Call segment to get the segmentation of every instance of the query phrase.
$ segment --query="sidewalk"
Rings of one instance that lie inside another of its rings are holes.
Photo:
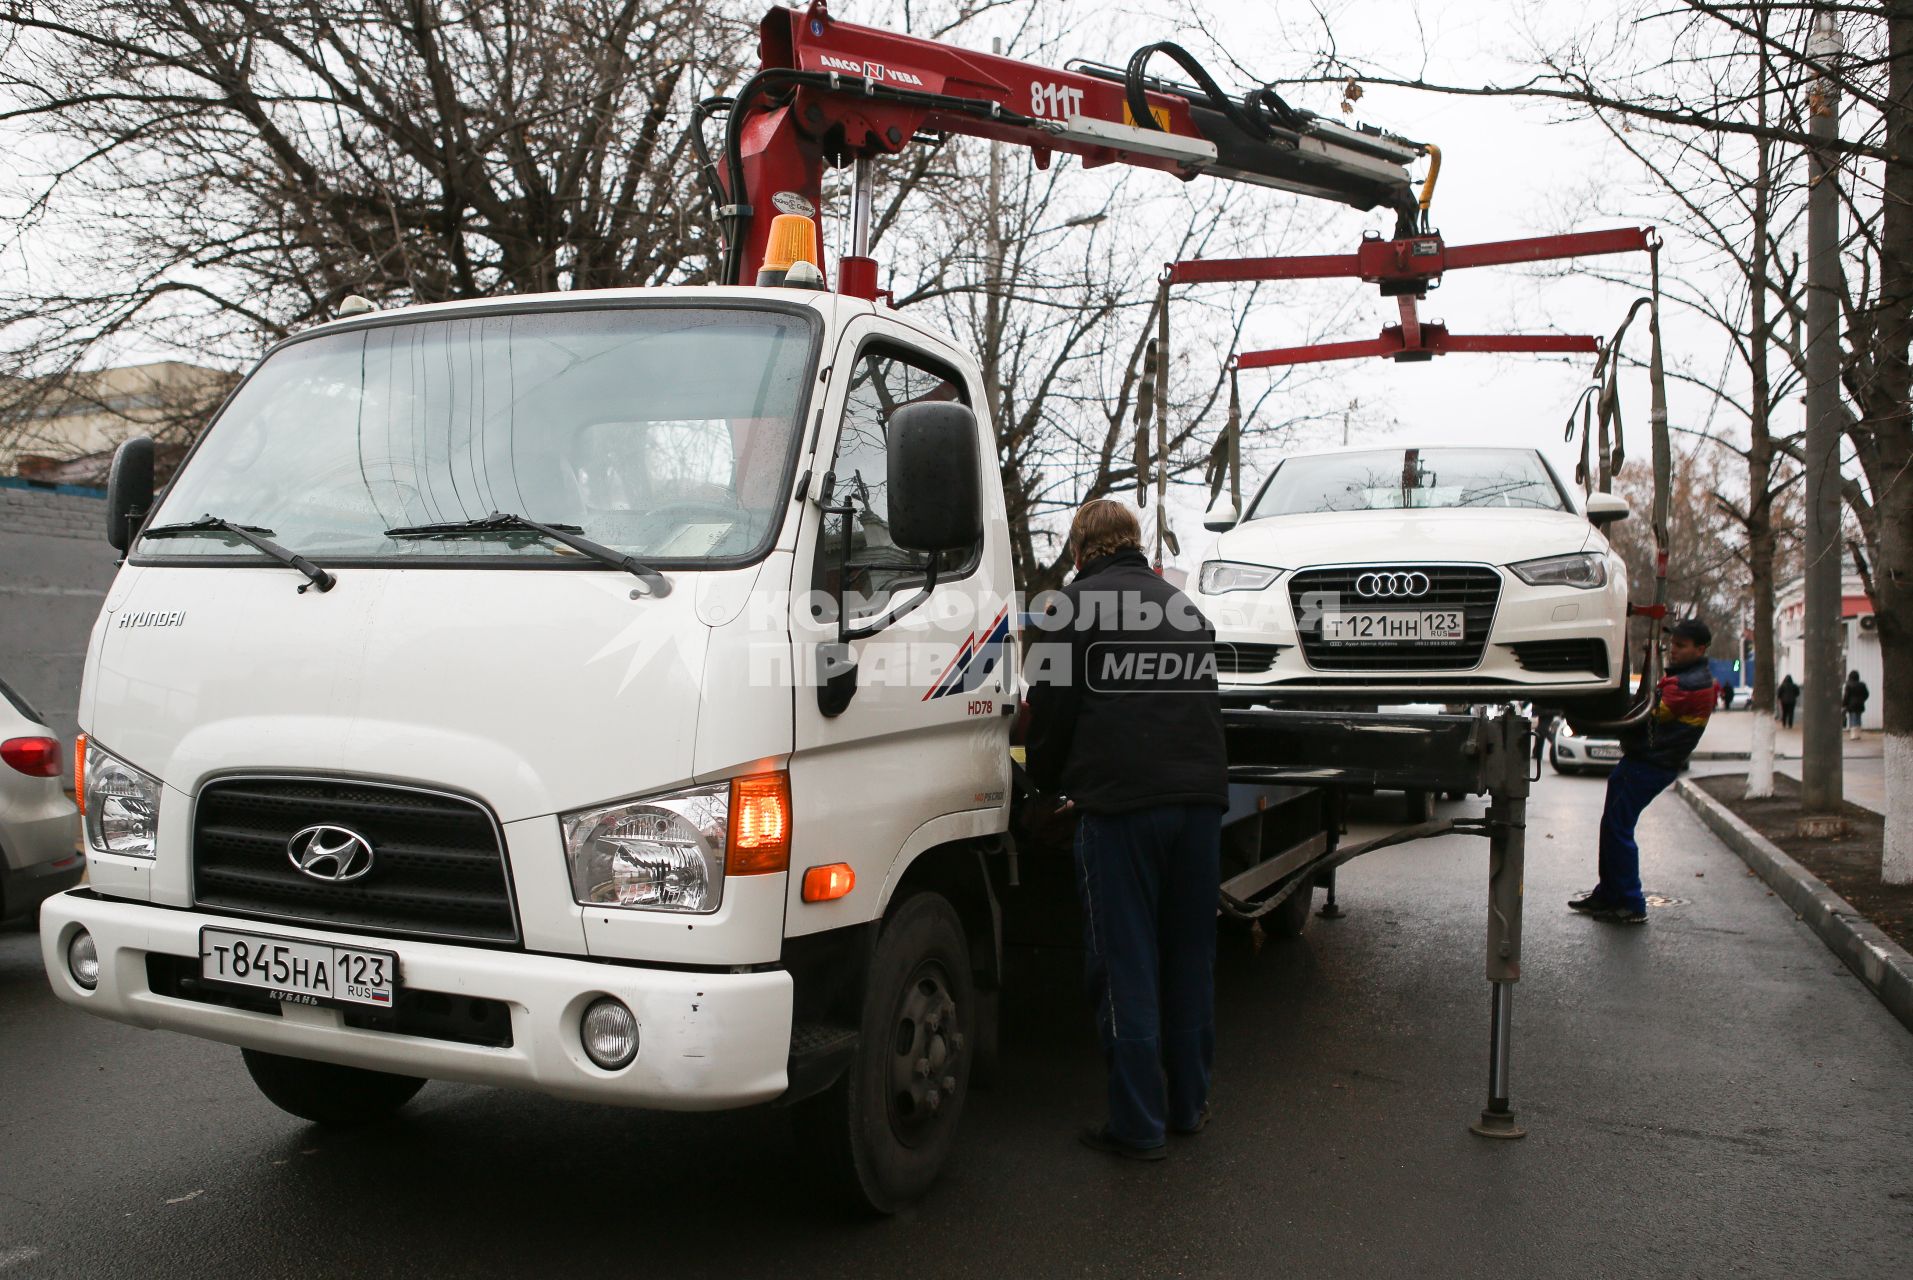
[[[1865,731],[1857,742],[1846,738],[1843,731],[1842,742],[1845,766],[1845,799],[1880,814],[1885,812],[1883,743],[1878,731]],[[1696,759],[1741,758],[1751,753],[1754,717],[1750,710],[1717,711],[1709,724]],[[1800,776],[1801,733],[1797,719],[1793,729],[1776,727],[1776,771],[1798,780]]]

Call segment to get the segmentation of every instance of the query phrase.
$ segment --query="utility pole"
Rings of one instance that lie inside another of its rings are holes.
[[[1808,216],[1806,395],[1805,451],[1806,455],[1804,674],[1802,696],[1802,808],[1804,815],[1837,814],[1843,802],[1843,748],[1839,722],[1841,685],[1839,634],[1845,554],[1841,532],[1838,301],[1841,284],[1837,159],[1831,145],[1838,136],[1838,90],[1832,75],[1820,74],[1811,97]],[[1830,7],[1817,4],[1808,53],[1819,65],[1829,65],[1843,52],[1842,39]]]

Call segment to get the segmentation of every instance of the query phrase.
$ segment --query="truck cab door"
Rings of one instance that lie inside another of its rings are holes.
[[[791,629],[798,674],[791,783],[795,809],[787,932],[794,935],[874,917],[894,873],[923,848],[968,835],[1004,830],[1008,814],[1008,715],[1015,698],[1010,669],[1015,628],[1007,538],[1000,484],[992,473],[981,481],[983,532],[975,546],[939,553],[938,580],[928,599],[849,647],[858,682],[846,706],[834,716],[819,704],[818,661],[838,641],[837,608],[841,600],[854,627],[880,620],[922,590],[929,556],[897,547],[887,536],[886,431],[890,414],[907,403],[957,399],[978,411],[978,465],[994,473],[995,444],[978,379],[960,356],[881,316],[848,325],[837,351],[797,549]],[[806,868],[848,862],[856,874],[852,893],[838,902],[805,904],[800,897]]]

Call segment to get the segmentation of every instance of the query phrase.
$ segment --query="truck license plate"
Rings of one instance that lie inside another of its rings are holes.
[[[394,952],[337,946],[205,927],[199,935],[202,980],[250,988],[287,1003],[394,1007],[399,965]]]
[[[1322,622],[1322,636],[1326,642],[1349,644],[1361,643],[1426,642],[1458,643],[1465,639],[1464,619],[1461,610],[1410,611],[1406,610],[1387,610],[1334,613],[1325,613]]]

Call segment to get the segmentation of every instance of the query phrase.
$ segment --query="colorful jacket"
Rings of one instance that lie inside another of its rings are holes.
[[[1710,667],[1704,658],[1677,668],[1669,668],[1659,684],[1657,702],[1645,721],[1622,732],[1620,739],[1625,756],[1669,770],[1680,770],[1698,745],[1717,702],[1718,689]]]

